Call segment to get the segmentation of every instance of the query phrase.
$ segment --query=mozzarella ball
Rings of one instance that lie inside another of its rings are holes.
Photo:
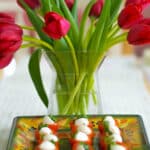
[[[45,116],[43,120],[43,124],[49,125],[50,124],[55,124],[55,123],[50,117],[46,116]]]
[[[91,129],[87,126],[83,125],[79,126],[78,127],[78,131],[82,132],[88,135],[92,133]]]
[[[111,126],[111,124],[108,128],[109,130],[112,134],[116,134],[120,135],[120,129],[116,126]]]
[[[108,123],[108,125],[115,126],[116,124],[114,119],[112,118],[114,117],[108,116],[106,118],[105,116],[104,122]]]
[[[58,141],[58,137],[56,135],[50,134],[49,135],[45,135],[43,139],[45,141],[59,142]]]
[[[115,144],[117,145],[112,145],[110,146],[110,150],[127,150],[124,146],[120,145],[119,145]]]
[[[75,136],[75,140],[83,142],[85,142],[89,140],[88,136],[84,133],[82,132],[78,132]]]
[[[39,147],[40,149],[41,150],[55,150],[56,149],[55,145],[51,142],[47,141],[45,141],[41,143]]]
[[[75,125],[78,126],[84,125],[87,126],[89,125],[89,122],[87,118],[81,118],[76,120],[75,121]]]
[[[52,132],[48,127],[44,127],[42,128],[41,128],[39,132],[40,132],[40,135],[48,135],[52,133]]]

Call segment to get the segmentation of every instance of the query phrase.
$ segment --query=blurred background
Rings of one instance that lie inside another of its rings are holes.
[[[149,118],[150,110],[149,108],[150,104],[150,45],[134,47],[125,42],[112,48],[109,52],[101,68],[99,73],[100,79],[99,78],[101,96],[103,108],[103,113],[116,114],[138,114],[142,115],[150,139],[150,116]],[[4,150],[6,146],[12,121],[14,117],[24,115],[42,115],[48,112],[40,101],[34,88],[28,72],[28,63],[29,57],[33,49],[20,49],[16,54],[14,59],[9,66],[2,70],[0,70],[0,118],[4,118],[3,119],[0,124],[0,150]],[[15,17],[18,24],[29,24],[25,13],[22,9],[18,7],[15,0],[0,0],[0,12],[6,12]],[[45,60],[42,60],[41,66],[43,78],[47,89],[49,88],[49,84],[48,80],[50,71],[49,72],[48,66]],[[150,8],[147,8],[144,12],[145,17],[150,17]],[[85,0],[81,0],[80,6],[82,9],[85,4]],[[32,31],[27,34],[33,35]]]

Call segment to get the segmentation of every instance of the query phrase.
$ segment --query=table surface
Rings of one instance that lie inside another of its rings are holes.
[[[146,87],[144,81],[143,73],[142,69],[137,66],[134,56],[126,57],[119,57],[107,57],[104,62],[99,72],[99,81],[101,94],[103,113],[106,114],[138,114],[142,116],[146,129],[149,138],[150,140],[150,91]],[[28,58],[25,57],[17,66],[16,71],[14,75],[0,82],[0,116],[1,120],[0,125],[0,150],[5,150],[8,141],[9,133],[11,128],[12,122],[14,117],[24,115],[42,115],[47,114],[47,111],[39,99],[37,95],[28,73],[27,62],[28,64]],[[50,78],[50,72],[47,71],[48,66],[44,60],[42,62],[42,69],[45,85],[47,82]],[[48,84],[46,86],[48,89]]]

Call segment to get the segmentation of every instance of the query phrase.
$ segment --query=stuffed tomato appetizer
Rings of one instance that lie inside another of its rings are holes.
[[[70,125],[72,134],[72,139],[70,141],[72,146],[72,150],[94,150],[92,145],[93,141],[94,134],[93,130],[92,125],[87,118],[78,118],[78,119],[71,121]]]
[[[81,118],[71,121],[70,126],[72,133],[74,134],[78,132],[82,132],[85,133],[91,140],[94,136],[94,134],[92,125],[87,118]]]
[[[100,148],[103,150],[127,150],[127,148],[124,142],[123,143],[123,138],[122,138],[120,129],[119,129],[117,121],[112,117],[110,116],[106,116],[108,117],[105,117],[103,121],[100,123],[99,124],[100,140],[99,145],[100,143]]]
[[[43,122],[35,132],[36,145],[35,150],[59,150],[59,140],[57,136],[58,125],[53,120],[47,116],[45,118],[44,116]]]

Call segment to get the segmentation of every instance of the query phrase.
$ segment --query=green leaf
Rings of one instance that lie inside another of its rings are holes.
[[[37,91],[39,96],[46,107],[48,107],[48,98],[46,93],[44,87],[41,76],[40,69],[40,62],[42,54],[42,50],[39,49],[35,51],[30,58],[29,65],[28,64],[29,70],[29,72],[32,80]]]
[[[77,24],[78,22],[78,11],[77,13],[78,0],[75,0],[72,10],[72,15],[74,18],[76,22]]]
[[[52,39],[49,38],[42,30],[42,29],[44,25],[44,24],[40,17],[36,15],[36,13],[23,1],[25,0],[19,0],[19,1],[22,5],[26,11],[27,14],[31,22],[39,36],[42,40],[51,44],[52,44]]]
[[[86,23],[89,13],[91,9],[91,8],[95,2],[95,0],[91,1],[90,1],[85,10],[83,14],[83,15],[80,26],[79,37],[79,48],[80,50],[83,40],[83,38],[85,29]]]
[[[110,20],[110,24],[109,22],[110,26],[115,20],[118,14],[118,12],[123,1],[121,0],[111,0],[111,6],[110,15],[111,13]]]
[[[108,29],[107,22],[109,18],[110,14],[109,11],[110,13],[111,4],[111,0],[106,0],[105,3],[105,4],[101,13],[101,16],[100,16],[98,21],[96,25],[96,28],[94,34],[92,38],[91,44],[89,49],[91,50],[89,51],[93,51],[93,50],[97,51],[99,47],[102,38],[106,38],[104,37],[103,36],[103,32],[104,32],[107,27]]]
[[[43,15],[52,10],[52,5],[50,0],[41,0],[42,9]]]

